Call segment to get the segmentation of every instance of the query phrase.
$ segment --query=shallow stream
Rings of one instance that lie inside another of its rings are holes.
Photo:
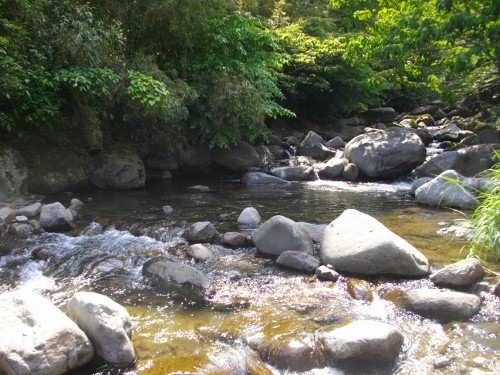
[[[156,182],[141,190],[121,192],[89,191],[74,196],[86,203],[71,234],[47,233],[22,239],[5,235],[0,244],[0,292],[17,289],[34,291],[46,296],[63,309],[67,300],[78,290],[92,290],[107,295],[127,308],[134,324],[133,339],[138,358],[135,368],[110,370],[97,361],[74,373],[83,375],[98,374],[295,374],[441,374],[500,373],[498,358],[500,351],[500,302],[489,291],[486,284],[495,282],[488,277],[473,291],[483,298],[482,311],[469,322],[441,324],[399,309],[392,303],[382,298],[385,293],[396,288],[433,287],[427,279],[405,280],[382,277],[366,279],[373,294],[373,301],[356,300],[348,293],[347,282],[352,276],[344,275],[336,282],[320,282],[316,277],[278,268],[272,259],[260,257],[254,249],[230,249],[215,245],[219,255],[216,261],[205,265],[195,264],[185,254],[186,244],[181,235],[195,221],[211,221],[221,234],[228,231],[246,231],[235,223],[244,207],[255,206],[264,221],[277,214],[299,221],[326,225],[348,208],[354,208],[373,216],[413,245],[428,257],[434,270],[467,256],[464,240],[436,234],[442,224],[463,218],[459,213],[417,206],[408,194],[409,183],[362,183],[328,182],[294,183],[287,186],[264,186],[248,187],[232,181],[222,182],[203,182],[211,188],[208,192],[189,190],[193,182]],[[362,318],[374,319],[394,324],[405,336],[404,348],[397,362],[387,367],[369,367],[362,363],[345,367],[325,363],[316,339],[320,333]],[[211,287],[202,298],[188,290],[166,292],[156,289],[141,274],[143,264],[150,258],[167,254],[204,270],[211,282]],[[30,254],[40,246],[50,251],[49,260],[34,260]],[[72,196],[48,197],[47,202],[60,201],[67,206]],[[174,211],[166,215],[161,208],[169,204]]]

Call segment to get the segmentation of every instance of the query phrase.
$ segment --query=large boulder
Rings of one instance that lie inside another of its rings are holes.
[[[396,116],[396,112],[394,108],[390,107],[381,107],[379,108],[375,108],[365,111],[363,115],[366,120],[371,123],[390,123],[395,121]]]
[[[345,147],[345,157],[352,163],[356,164],[363,175],[373,178],[391,178],[400,176],[410,172],[424,161],[426,156],[426,152],[425,145],[417,135],[404,131],[391,131],[389,132],[376,132],[360,135],[351,140]]]
[[[415,192],[415,200],[419,203],[439,207],[455,207],[461,209],[473,209],[480,205],[476,197],[469,189],[473,188],[479,184],[471,178],[465,178],[453,170],[449,170],[442,173],[435,178],[419,187]]]
[[[258,228],[252,232],[252,238],[259,252],[263,254],[277,256],[286,251],[299,251],[311,254],[313,253],[313,243],[307,231],[299,224],[290,219],[280,215],[276,215],[265,222]]]
[[[313,167],[305,166],[287,166],[283,167],[278,167],[271,169],[271,174],[283,180],[290,181],[313,181],[318,179]]]
[[[279,255],[276,261],[279,265],[299,271],[310,273],[314,272],[320,265],[320,261],[316,258],[310,254],[300,251],[285,251]]]
[[[434,289],[415,289],[404,292],[401,302],[403,308],[425,317],[445,322],[456,321],[461,321],[468,320],[479,312],[481,305],[481,299],[476,295],[458,292]]]
[[[474,176],[480,172],[489,168],[493,165],[495,159],[493,150],[499,147],[491,144],[483,144],[468,147],[455,151],[447,151],[437,155],[415,169],[415,172],[418,177],[434,177],[447,170],[452,169],[464,176]]]
[[[142,161],[135,151],[128,147],[123,146],[121,147],[116,147],[106,152],[101,153],[97,160],[97,166],[94,170],[90,178],[90,182],[100,189],[121,190],[125,190],[141,188],[145,186],[146,177],[146,173],[144,165]]]
[[[321,334],[321,340],[325,349],[327,357],[331,360],[336,361],[342,360],[359,361],[369,363],[390,363],[397,358],[402,348],[404,340],[403,335],[394,327],[386,323],[369,320],[359,320],[337,329]]]
[[[316,160],[324,160],[332,157],[335,155],[335,151],[330,149],[324,145],[324,141],[322,137],[316,133],[311,130],[304,139],[300,145],[299,150],[299,155],[310,157]]]
[[[236,145],[228,149],[223,149],[217,148],[212,151],[212,158],[215,163],[223,167],[232,171],[241,171],[253,167],[257,167],[260,165],[261,159],[254,147],[245,142],[241,142]]]
[[[91,360],[94,355],[94,350],[90,341],[82,330],[69,318],[46,298],[33,293],[17,291],[0,295],[0,309],[1,313],[0,326],[0,374],[33,375],[58,375],[80,367]]]
[[[62,231],[72,229],[74,219],[71,210],[67,209],[59,202],[54,202],[54,203],[43,205],[41,209],[40,218],[40,223],[43,229],[47,231]]]
[[[190,146],[179,156],[179,160],[180,168],[183,172],[197,172],[202,171],[209,167],[213,162],[211,151],[208,145],[204,143],[201,143],[196,145]]]
[[[482,278],[484,273],[484,269],[479,259],[473,258],[469,258],[449,265],[432,274],[429,279],[436,285],[458,288],[462,288],[469,287]]]
[[[157,286],[168,291],[178,285],[188,285],[205,289],[209,287],[209,281],[205,274],[193,267],[182,263],[176,262],[161,257],[152,259],[146,262],[143,267],[142,272],[145,276],[150,277]]]
[[[49,195],[88,188],[89,184],[88,180],[91,172],[91,162],[89,157],[84,151],[79,151],[69,147],[35,147],[23,152],[28,170],[28,190],[33,193]]]
[[[85,333],[90,339],[96,352],[108,363],[119,366],[124,366],[132,364],[135,360],[134,348],[130,338],[132,334],[132,324],[128,313],[125,308],[108,297],[101,294],[90,292],[78,292],[69,300],[66,306],[68,315]]]
[[[411,277],[428,275],[429,269],[429,263],[426,257],[406,241],[392,232],[377,220],[368,215],[353,209],[348,209],[326,227],[321,241],[320,258],[323,264],[330,264],[337,270],[351,273],[375,275],[386,274],[398,275]]]
[[[24,160],[19,152],[11,148],[6,148],[0,152],[0,201],[6,200],[11,197],[21,195],[27,192],[28,171]]]
[[[276,184],[289,184],[290,182],[272,175],[266,173],[260,172],[246,172],[241,178],[241,183],[248,185],[255,185]]]
[[[212,243],[218,238],[219,234],[214,225],[207,221],[203,222],[197,222],[191,225],[191,226],[188,230],[184,235],[186,240],[192,243]]]

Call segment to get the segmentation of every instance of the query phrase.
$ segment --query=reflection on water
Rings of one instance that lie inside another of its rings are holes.
[[[498,371],[499,336],[499,302],[485,291],[482,312],[470,322],[442,325],[401,310],[381,297],[390,290],[432,286],[428,280],[396,280],[388,278],[366,279],[374,297],[372,302],[352,299],[347,289],[348,276],[342,276],[336,283],[319,281],[314,277],[278,268],[273,260],[258,256],[254,249],[229,249],[214,245],[218,255],[215,261],[204,265],[196,264],[185,255],[186,244],[181,235],[192,222],[211,221],[220,232],[244,230],[235,223],[244,207],[254,206],[265,221],[277,213],[298,221],[328,224],[347,208],[354,208],[374,216],[425,254],[435,268],[464,257],[463,241],[437,235],[438,223],[461,218],[453,212],[416,206],[408,194],[409,184],[405,181],[394,184],[356,184],[318,181],[305,184],[246,187],[234,182],[210,183],[210,192],[191,191],[187,188],[193,184],[168,182],[153,184],[142,190],[126,192],[85,192],[77,195],[85,204],[76,229],[70,234],[44,234],[23,240],[9,238],[3,243],[0,261],[0,292],[15,289],[33,290],[47,296],[61,307],[78,290],[92,290],[108,295],[127,308],[134,322],[134,343],[139,359],[136,368],[122,373],[153,374],[193,373],[206,374],[418,374],[437,373],[442,374],[469,373],[475,370]],[[340,369],[326,363],[317,344],[318,334],[358,319],[374,319],[394,324],[405,336],[404,350],[395,364],[386,368],[368,368],[364,365]],[[142,266],[148,258],[169,255],[199,268],[209,276],[211,287],[202,298],[190,298],[182,293],[157,291],[141,274]],[[42,246],[52,255],[46,260],[33,260],[31,252]],[[94,363],[74,374],[97,374],[102,363]],[[173,208],[173,213],[165,214],[161,208],[167,204]],[[51,197],[66,204],[69,197]]]

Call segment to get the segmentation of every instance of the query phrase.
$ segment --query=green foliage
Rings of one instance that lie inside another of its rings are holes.
[[[500,153],[496,152],[497,163],[489,170],[486,175],[490,180],[489,184],[484,191],[480,193],[479,198],[481,202],[480,206],[475,210],[471,217],[473,225],[473,235],[470,241],[472,254],[487,259],[491,257],[497,262],[500,258]]]

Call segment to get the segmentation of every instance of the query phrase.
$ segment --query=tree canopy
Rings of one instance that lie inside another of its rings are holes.
[[[310,116],[324,118],[355,113],[377,105],[389,104],[401,107],[440,98],[451,103],[485,87],[498,89],[500,17],[498,0],[438,0],[427,2],[412,0],[149,0],[132,2],[112,0],[71,1],[67,0],[0,0],[0,135],[12,138],[43,137],[65,142],[73,132],[82,134],[88,147],[98,149],[106,139],[126,135],[149,145],[152,150],[174,151],[190,143],[205,141],[214,146],[227,147],[241,140],[267,139],[266,120],[282,116]]]

